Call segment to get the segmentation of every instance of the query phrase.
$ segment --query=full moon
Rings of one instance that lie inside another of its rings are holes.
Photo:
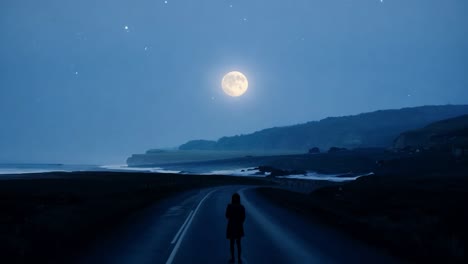
[[[242,95],[247,91],[248,87],[248,81],[245,75],[240,72],[237,71],[233,71],[228,73],[223,77],[222,82],[222,87],[224,92],[230,96],[237,97]]]

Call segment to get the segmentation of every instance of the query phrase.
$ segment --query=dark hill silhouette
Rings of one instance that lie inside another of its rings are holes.
[[[395,141],[394,147],[399,149],[408,148],[441,149],[449,150],[453,148],[468,149],[468,115],[464,115],[458,117],[447,119],[430,124],[423,128],[402,133]]]
[[[463,115],[468,113],[468,105],[446,105],[442,106],[426,106],[400,109],[396,110],[383,110],[350,116],[332,117],[297,125],[265,129],[251,134],[223,137],[216,141],[200,140],[190,141],[180,146],[179,150],[212,150],[235,151],[250,151],[254,150],[261,151],[298,150],[306,152],[313,147],[318,147],[322,149],[328,149],[332,147],[357,148],[374,147],[390,147],[398,136],[403,132],[420,128],[437,121]]]

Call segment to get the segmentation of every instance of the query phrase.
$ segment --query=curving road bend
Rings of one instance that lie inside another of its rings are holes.
[[[299,216],[276,206],[254,192],[253,187],[237,186],[227,186],[186,192],[170,198],[135,215],[111,235],[97,239],[79,263],[212,263],[229,263],[229,243],[225,238],[226,220],[223,215],[233,192],[240,192],[242,203],[246,209],[245,236],[242,241],[243,253],[243,263],[399,263],[394,259],[378,250],[354,240],[328,227],[307,221]]]

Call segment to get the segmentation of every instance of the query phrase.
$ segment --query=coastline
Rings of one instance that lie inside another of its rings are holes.
[[[466,248],[468,244],[468,211],[462,201],[468,200],[467,160],[454,159],[447,153],[423,153],[386,161],[378,167],[373,175],[363,175],[356,173],[336,174],[336,178],[357,178],[347,182],[335,182],[297,177],[270,177],[265,174],[260,177],[203,174],[99,171],[79,172],[56,172],[32,174],[2,175],[0,184],[0,247],[12,253],[5,258],[11,258],[12,262],[24,262],[35,259],[45,259],[50,263],[61,263],[66,256],[73,256],[94,236],[118,225],[120,220],[145,207],[177,193],[213,186],[226,185],[239,185],[274,186],[278,188],[260,188],[257,192],[274,203],[304,216],[313,221],[321,221],[358,239],[387,250],[391,253],[415,263],[426,263],[432,260],[455,263],[462,262],[468,258]],[[355,159],[340,153],[339,159],[350,161]],[[326,166],[337,161],[334,157]]]

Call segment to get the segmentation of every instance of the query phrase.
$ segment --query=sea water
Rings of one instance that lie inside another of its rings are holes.
[[[216,175],[239,176],[265,177],[269,175],[268,173],[262,175],[258,169],[259,168],[240,168],[218,169],[215,170],[207,168],[203,170],[199,168],[196,172],[191,172],[188,170],[179,170],[167,169],[160,167],[130,167],[126,165],[77,165],[55,164],[0,164],[0,175],[7,175],[11,176],[27,174],[54,172],[65,172],[88,171],[104,171],[127,172],[163,173],[176,174],[191,174]],[[360,177],[369,175],[373,173],[358,175],[352,175],[348,177],[343,177],[343,175],[335,174],[321,174],[313,172],[309,172],[305,174],[297,175],[280,176],[279,178],[299,179],[310,180],[322,180],[338,182],[350,181],[355,180]]]
[[[94,165],[75,165],[53,164],[21,164],[12,163],[8,164],[0,164],[0,175],[4,175],[31,174],[37,173],[56,172],[62,172],[83,171],[88,171],[99,170],[99,167]]]

